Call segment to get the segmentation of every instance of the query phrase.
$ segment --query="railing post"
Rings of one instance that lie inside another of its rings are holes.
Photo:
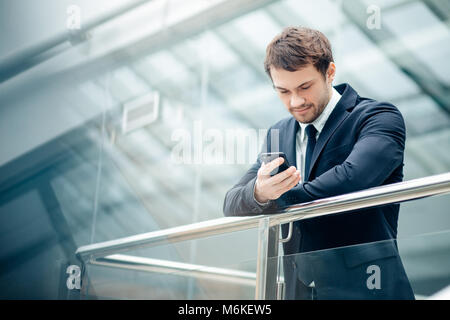
[[[255,300],[273,300],[277,298],[277,282],[278,260],[273,258],[278,256],[279,227],[278,225],[270,226],[270,218],[266,217],[259,221],[258,238],[258,253],[257,260],[256,281]]]

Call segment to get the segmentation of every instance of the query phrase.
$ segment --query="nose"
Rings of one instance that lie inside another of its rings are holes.
[[[293,108],[300,107],[305,104],[305,99],[296,94],[292,94],[291,97],[290,102],[290,106]]]

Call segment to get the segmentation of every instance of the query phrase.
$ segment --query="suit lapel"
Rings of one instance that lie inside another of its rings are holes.
[[[323,129],[319,136],[313,153],[310,167],[311,169],[307,176],[309,177],[308,180],[311,180],[311,174],[319,156],[324,148],[326,144],[332,135],[342,122],[347,118],[349,114],[346,110],[354,107],[356,102],[357,94],[348,84],[344,84],[339,86],[335,87],[342,96],[327,120]]]
[[[296,136],[299,126],[298,122],[292,117],[289,121],[286,129],[285,134],[280,136],[281,140],[281,149],[285,154],[288,161],[291,166],[296,166]]]

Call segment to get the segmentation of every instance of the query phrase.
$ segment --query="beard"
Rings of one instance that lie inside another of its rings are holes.
[[[326,94],[321,97],[320,101],[316,104],[312,103],[306,103],[299,108],[302,109],[309,108],[309,112],[303,115],[296,115],[294,110],[292,110],[291,114],[293,114],[296,119],[297,120],[302,123],[309,124],[315,121],[322,113],[328,103],[329,99],[328,94]]]
[[[331,98],[331,94],[328,90],[328,89],[325,83],[324,86],[324,94],[320,97],[319,101],[316,105],[312,103],[311,104],[313,106],[312,111],[312,115],[313,116],[306,120],[308,120],[308,122],[303,122],[308,124],[313,122],[321,115]],[[309,104],[304,104],[308,107]]]

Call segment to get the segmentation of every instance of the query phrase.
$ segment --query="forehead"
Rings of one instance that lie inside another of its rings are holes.
[[[280,87],[288,89],[295,88],[304,83],[314,79],[321,74],[317,70],[312,64],[308,64],[308,65],[302,68],[292,72],[280,68],[276,68],[272,66],[270,68],[270,72],[274,86],[276,87]]]

